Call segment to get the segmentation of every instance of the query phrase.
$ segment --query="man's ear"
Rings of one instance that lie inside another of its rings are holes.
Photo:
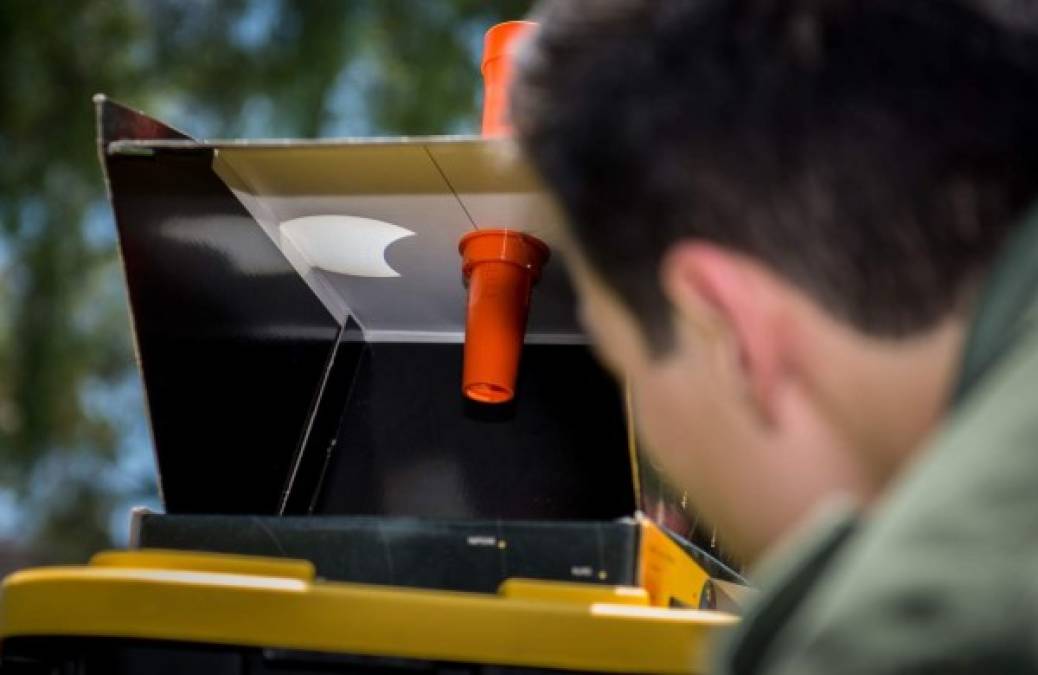
[[[777,305],[778,296],[774,278],[758,264],[745,256],[716,245],[690,240],[673,245],[661,262],[660,277],[663,291],[681,318],[702,321],[704,310],[710,319],[721,324],[737,355],[740,369],[752,401],[763,421],[769,425],[776,420],[778,390],[783,374],[783,346],[782,323]]]

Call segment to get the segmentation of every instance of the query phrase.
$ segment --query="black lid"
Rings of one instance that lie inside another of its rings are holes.
[[[344,513],[491,518],[608,519],[634,512],[634,468],[628,450],[624,407],[616,385],[593,360],[575,318],[573,294],[560,263],[549,264],[535,292],[515,403],[500,408],[467,403],[459,393],[465,300],[456,240],[477,225],[527,230],[552,243],[559,220],[551,205],[504,141],[463,138],[369,139],[333,141],[197,142],[155,120],[98,97],[99,142],[115,214],[165,505],[170,513]],[[581,381],[582,397],[569,396],[566,382]],[[328,230],[353,232],[329,243]],[[377,256],[364,249],[365,236],[377,246]]]

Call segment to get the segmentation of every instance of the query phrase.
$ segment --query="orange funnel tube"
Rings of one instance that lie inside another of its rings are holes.
[[[511,126],[507,119],[508,105],[508,89],[512,74],[512,57],[519,39],[538,24],[533,22],[521,21],[510,21],[495,25],[486,32],[484,42],[484,50],[481,69],[484,79],[484,97],[482,129],[483,136],[498,136],[511,134]]]
[[[505,403],[513,399],[532,289],[551,251],[544,243],[532,236],[517,231],[497,229],[470,232],[460,239],[459,250],[463,258],[463,278],[469,290],[464,357],[462,391],[467,398],[484,403]],[[483,136],[506,136],[512,132],[507,118],[509,86],[512,74],[512,58],[518,39],[537,25],[531,22],[511,21],[493,26],[485,35],[483,60],[481,66],[485,88],[482,130]]]
[[[459,241],[459,250],[463,258],[463,276],[469,290],[462,388],[465,397],[483,403],[504,403],[513,399],[532,288],[539,278],[543,266],[550,254],[549,247],[535,237],[513,230],[481,230],[468,233]]]

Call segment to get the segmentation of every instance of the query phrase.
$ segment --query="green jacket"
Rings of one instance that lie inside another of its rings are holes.
[[[819,675],[870,673],[1003,673],[1038,672],[1038,279],[1038,214],[1033,214],[1013,236],[988,276],[968,338],[954,405],[942,428],[884,499],[868,516],[856,520],[848,511],[833,511],[796,546],[797,553],[781,557],[765,570],[765,592],[721,652],[718,669],[722,674]]]

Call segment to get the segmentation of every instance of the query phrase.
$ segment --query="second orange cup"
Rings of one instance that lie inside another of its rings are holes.
[[[478,230],[465,235],[459,242],[459,250],[463,258],[463,275],[469,289],[463,374],[463,392],[466,397],[484,403],[504,403],[513,399],[532,290],[550,253],[549,247],[535,237],[513,230]]]

